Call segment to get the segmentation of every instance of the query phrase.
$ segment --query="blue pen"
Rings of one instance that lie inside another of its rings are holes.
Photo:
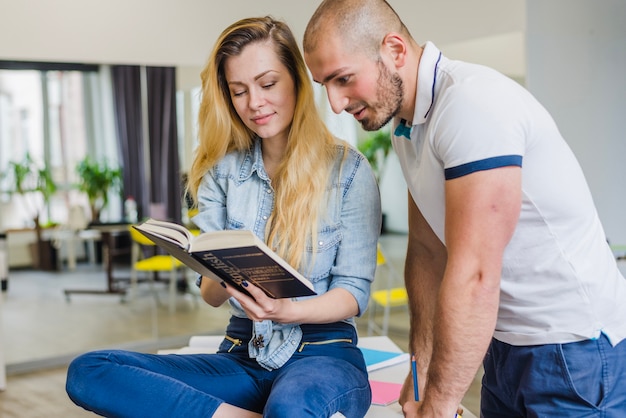
[[[415,356],[414,353],[411,358],[412,373],[413,377],[414,393],[414,397],[416,402],[419,401],[419,397],[418,376],[417,367],[416,363]]]
[[[414,391],[414,397],[416,402],[420,401],[419,397],[418,376],[418,375],[416,362],[415,357],[414,353],[411,357],[411,363],[413,379]],[[462,418],[462,412],[464,411],[460,407],[455,415],[455,418]]]

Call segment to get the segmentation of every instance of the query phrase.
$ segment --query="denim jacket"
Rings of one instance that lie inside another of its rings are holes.
[[[309,238],[299,271],[313,283],[316,293],[320,295],[334,288],[344,288],[353,295],[358,304],[360,315],[366,310],[376,266],[376,247],[381,225],[380,197],[377,184],[367,160],[357,151],[349,147],[344,158],[344,145],[337,145],[337,155],[329,180],[324,208],[327,212],[318,219],[317,242],[313,243]],[[271,181],[264,168],[261,149],[261,139],[257,139],[250,151],[229,153],[205,175],[198,190],[199,213],[192,220],[203,231],[227,229],[249,229],[263,240],[267,222],[274,207],[274,192]],[[249,354],[262,366],[271,370],[282,366],[291,356],[300,343],[302,333],[298,324],[282,324],[271,321],[254,322],[254,337],[263,336],[264,347],[255,347],[250,341]],[[229,299],[232,315],[246,319],[246,314],[237,301],[233,298]],[[354,317],[346,320],[354,326]]]

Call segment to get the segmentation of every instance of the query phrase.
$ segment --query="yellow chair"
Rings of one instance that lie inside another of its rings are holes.
[[[392,308],[408,307],[408,295],[402,278],[388,261],[379,243],[377,250],[377,272],[385,270],[383,286],[375,286],[379,289],[371,292],[368,320],[368,336],[376,332],[384,336],[388,335],[389,325],[389,317]],[[376,322],[376,315],[379,307],[383,309],[382,325]],[[377,281],[382,279],[382,277],[377,277]]]
[[[148,257],[144,257],[144,248],[151,247],[154,251],[156,248],[154,243],[134,228],[129,227],[130,235],[132,240],[131,255],[131,275],[130,279],[131,293],[133,298],[137,294],[138,272],[152,273],[149,278],[152,291],[158,301],[158,296],[153,287],[154,275],[165,272],[169,273],[169,308],[170,312],[174,312],[176,308],[176,302],[177,282],[178,274],[184,266],[179,260],[169,255],[164,255],[156,254]]]

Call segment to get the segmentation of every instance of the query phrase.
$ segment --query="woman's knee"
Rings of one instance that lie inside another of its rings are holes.
[[[72,360],[68,367],[66,382],[66,390],[71,399],[75,400],[84,397],[93,386],[91,383],[96,377],[97,370],[105,364],[110,362],[110,351],[95,351],[82,354]]]
[[[304,360],[290,366],[275,382],[264,411],[264,415],[275,417],[328,417],[337,412],[342,412],[347,418],[361,417],[365,414],[371,403],[371,392],[368,380],[367,373],[342,360],[324,357]]]

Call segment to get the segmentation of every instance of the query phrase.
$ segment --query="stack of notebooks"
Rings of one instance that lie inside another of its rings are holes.
[[[368,372],[370,373],[377,370],[401,364],[405,364],[408,373],[410,358],[409,354],[401,351],[389,351],[362,347],[358,347],[362,350],[366,363]],[[370,377],[370,384],[372,391],[372,404],[385,406],[398,401],[400,393],[402,387],[402,383],[389,382],[372,379]]]

